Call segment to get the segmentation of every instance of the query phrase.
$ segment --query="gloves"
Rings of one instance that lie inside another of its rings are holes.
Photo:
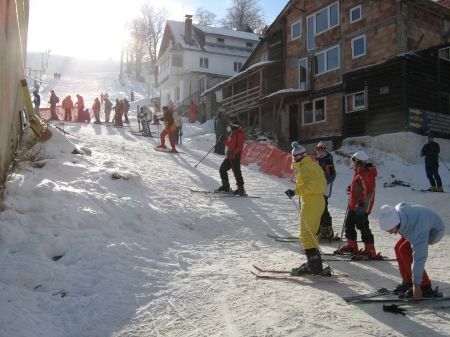
[[[293,191],[295,190],[289,189],[285,191],[285,194],[291,199],[293,196],[294,198],[295,192]]]
[[[387,312],[391,312],[397,314],[401,314],[405,316],[407,314],[403,313],[407,310],[403,308],[402,308],[395,304],[391,304],[393,305],[383,305],[383,311]]]
[[[364,214],[364,203],[359,203],[357,208],[355,210],[356,215],[359,216],[363,216]]]

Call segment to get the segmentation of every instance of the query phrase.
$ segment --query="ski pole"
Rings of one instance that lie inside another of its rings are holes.
[[[194,167],[197,168],[197,167],[208,155],[216,146],[221,140],[215,144],[205,155]]]
[[[222,141],[223,137],[220,137],[219,141],[215,144],[214,145],[211,149],[207,152],[206,153],[203,157],[198,163],[193,166],[196,168],[197,168],[198,164],[200,164],[206,157],[217,145],[218,144]]]
[[[450,169],[447,165],[445,161],[439,156],[439,158],[447,169],[448,170],[450,171]]]

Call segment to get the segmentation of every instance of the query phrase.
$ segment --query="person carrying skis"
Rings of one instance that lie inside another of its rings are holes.
[[[428,142],[422,147],[421,154],[420,152],[421,157],[425,156],[425,168],[426,174],[431,186],[427,191],[436,192],[443,192],[442,182],[438,171],[439,167],[439,159],[440,147],[438,143],[434,142],[434,138],[431,132],[428,136]]]
[[[228,171],[232,169],[236,182],[237,188],[233,193],[233,194],[241,196],[247,196],[246,192],[244,188],[244,182],[241,170],[241,156],[245,141],[245,133],[238,121],[232,121],[227,129],[231,134],[229,137],[223,140],[228,149],[226,153],[226,157],[223,161],[219,169],[222,185],[215,191],[222,192],[231,192],[228,175]]]
[[[377,171],[375,165],[369,161],[368,155],[363,151],[358,151],[351,158],[354,171],[353,179],[351,184],[348,188],[349,194],[349,199],[345,224],[345,236],[347,240],[347,244],[334,252],[337,255],[349,253],[353,255],[353,259],[361,260],[376,259],[380,258],[375,249],[374,242],[374,237],[370,229],[368,217],[372,210],[375,199],[375,190]],[[365,246],[364,249],[358,250],[357,237],[356,229],[361,230],[361,236]]]
[[[379,225],[381,230],[386,231],[391,234],[400,234],[401,238],[396,243],[394,248],[402,280],[402,284],[398,285],[394,292],[402,295],[406,297],[420,298],[425,297],[432,297],[438,295],[432,290],[431,282],[425,270],[425,265],[428,254],[428,246],[439,242],[443,237],[445,233],[445,225],[441,217],[434,211],[424,206],[415,204],[401,202],[394,207],[387,205],[381,206],[380,210]]]
[[[174,114],[170,112],[168,107],[164,105],[163,110],[163,116],[161,119],[164,123],[165,129],[161,132],[160,137],[160,145],[156,147],[163,149],[166,149],[165,142],[165,138],[168,134],[171,147],[170,153],[176,153],[178,152],[175,147],[175,142],[174,137],[176,129],[176,124],[173,115]]]
[[[64,109],[65,113],[64,120],[67,121],[71,121],[72,119],[72,114],[71,114],[74,104],[72,100],[70,95],[66,96],[62,102],[62,108]]]
[[[291,199],[295,195],[299,195],[301,204],[300,211],[300,241],[305,250],[307,261],[298,268],[292,269],[291,275],[298,276],[311,274],[318,275],[326,275],[331,273],[328,268],[324,270],[319,249],[319,242],[316,235],[320,225],[320,220],[325,208],[325,203],[324,196],[326,189],[326,181],[323,171],[317,163],[312,159],[308,155],[305,148],[294,141],[291,145],[293,149],[291,153],[293,162],[292,167],[294,171],[296,179],[296,185],[294,190],[290,189],[285,191],[286,195]]]
[[[321,218],[319,229],[317,233],[319,239],[333,240],[334,234],[332,224],[332,219],[328,210],[328,200],[331,195],[333,182],[336,176],[336,173],[334,165],[333,155],[327,151],[326,145],[322,140],[316,145],[316,150],[317,154],[316,159],[323,171],[327,182],[327,187],[326,191],[324,195],[325,203],[325,208]]]
[[[222,108],[219,108],[217,115],[214,121],[214,128],[216,136],[216,144],[214,148],[214,152],[218,154],[225,155],[225,145],[223,141],[227,136],[227,126],[228,122]]]

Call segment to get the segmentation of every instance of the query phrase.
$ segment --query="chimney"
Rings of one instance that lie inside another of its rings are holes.
[[[188,44],[192,44],[192,15],[185,15],[185,42]]]

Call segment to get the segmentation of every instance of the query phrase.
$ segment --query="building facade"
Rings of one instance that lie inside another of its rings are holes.
[[[280,144],[296,140],[313,143],[320,139],[338,143],[347,135],[344,130],[349,129],[345,123],[352,121],[351,115],[361,115],[367,126],[361,133],[372,135],[383,131],[371,122],[381,120],[371,108],[371,95],[390,84],[384,83],[383,76],[373,77],[375,73],[363,72],[364,76],[359,78],[359,85],[353,86],[345,81],[353,78],[350,74],[355,71],[361,73],[361,69],[377,66],[378,72],[383,72],[383,64],[392,66],[391,61],[401,55],[434,47],[442,46],[445,55],[445,44],[450,42],[450,9],[431,0],[321,0],[315,1],[291,0],[278,16],[243,67],[242,76],[237,75],[235,81],[228,81],[212,89],[222,91],[223,100],[227,100],[230,113],[239,115],[240,120],[247,126],[273,132],[275,141]],[[260,93],[246,106],[236,104],[235,89],[251,76],[261,81],[254,86],[262,88]],[[395,115],[401,114],[403,118],[413,102],[403,101],[402,111],[396,106],[386,107],[385,114]],[[449,94],[448,88],[443,84],[439,89],[442,103],[445,107],[445,96]],[[399,122],[392,131],[402,131],[408,126]],[[434,77],[444,78],[447,74],[430,70]],[[391,98],[398,101],[411,97],[400,94]],[[444,56],[429,62],[448,62]],[[435,113],[447,113],[445,109]],[[441,67],[439,71],[445,71],[446,67]],[[430,105],[428,110],[437,108]],[[253,72],[248,70],[256,66]],[[398,69],[399,77],[403,73]],[[210,90],[205,95],[214,93]],[[422,85],[417,82],[413,85]]]
[[[248,32],[234,31],[213,27],[196,25],[192,23],[192,16],[187,15],[185,22],[167,21],[157,61],[157,75],[156,86],[159,91],[162,105],[167,105],[171,101],[184,112],[193,100],[199,107],[199,120],[204,120],[211,117],[210,110],[216,110],[217,103],[214,96],[209,100],[200,98],[201,94],[209,88],[238,73],[252,51],[259,41],[258,35]]]

